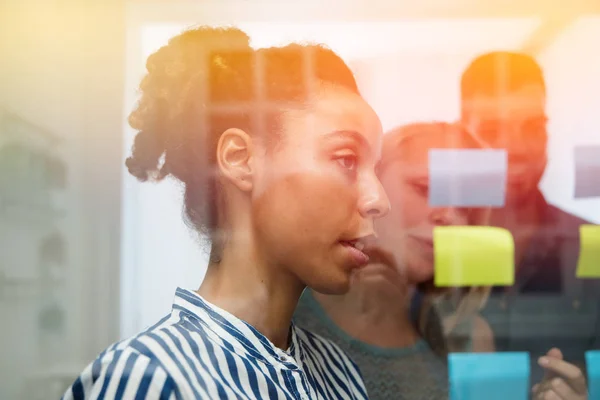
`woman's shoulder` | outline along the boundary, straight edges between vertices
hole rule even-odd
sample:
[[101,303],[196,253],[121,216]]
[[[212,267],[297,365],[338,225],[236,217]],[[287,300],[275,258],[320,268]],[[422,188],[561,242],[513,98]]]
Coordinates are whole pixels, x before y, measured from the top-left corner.
[[302,344],[303,350],[313,353],[314,352],[329,353],[339,358],[348,358],[344,352],[339,347],[336,343],[326,338],[303,327],[298,326],[294,324],[293,329],[295,329],[298,339]]
[[298,339],[301,343],[302,350],[305,354],[302,357],[306,365],[309,369],[318,371],[318,375],[326,374],[335,376],[335,380],[345,383],[349,392],[363,395],[367,399],[366,390],[360,370],[356,363],[334,342],[308,330],[300,327],[294,326]]
[[153,393],[163,393],[168,396],[162,398],[169,398],[177,389],[177,385],[160,358],[152,355],[140,352],[135,345],[137,337],[116,343],[103,351],[96,359],[87,366],[63,396],[63,400],[80,400],[90,398],[159,398],[149,396]]
[[[95,398],[155,398],[170,398],[171,394],[179,396],[183,392],[189,391],[188,384],[184,372],[186,368],[182,358],[188,358],[189,354],[199,350],[198,336],[194,335],[196,340],[189,340],[189,331],[183,325],[169,317],[165,317],[156,324],[138,334],[110,345],[95,358],[83,371],[64,395],[63,400]],[[152,393],[158,397],[151,397]]]
[[[183,335],[189,335],[189,329],[181,316],[178,318],[172,314],[170,314],[160,320],[156,323],[137,334],[126,339],[116,342],[104,350],[97,358],[101,359],[113,353],[126,352],[132,352],[148,358],[150,360],[155,360],[160,361],[165,359],[165,352],[158,349],[166,347],[168,343],[178,341],[177,337],[183,338]],[[202,332],[199,328],[193,331]],[[188,330],[188,333],[183,332]]]

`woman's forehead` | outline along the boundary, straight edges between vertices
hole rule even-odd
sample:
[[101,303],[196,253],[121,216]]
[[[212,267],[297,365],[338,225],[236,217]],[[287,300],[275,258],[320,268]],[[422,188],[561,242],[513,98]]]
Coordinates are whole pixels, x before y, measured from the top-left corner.
[[291,130],[301,129],[305,132],[310,131],[324,136],[331,132],[338,131],[353,131],[359,133],[370,145],[376,147],[379,154],[383,134],[381,124],[377,115],[367,103],[359,95],[342,88],[328,85],[318,91],[307,101],[306,108],[289,110],[286,113],[286,127]]
[[324,84],[319,86],[319,89],[315,91],[315,95],[311,97],[310,104],[311,111],[317,116],[335,123],[342,124],[350,124],[356,130],[374,130],[382,133],[381,123],[376,113],[360,95],[340,86]]
[[392,133],[387,135],[384,139],[384,162],[392,162],[414,167],[427,166],[429,151],[433,149],[465,149],[480,148],[479,144],[467,134],[459,129],[424,129],[419,131]]
[[382,170],[381,175],[382,178],[392,178],[393,181],[395,177],[402,177],[409,178],[416,181],[421,180],[427,180],[429,176],[429,169],[427,155],[425,158],[417,159],[413,161],[396,159],[391,162]]

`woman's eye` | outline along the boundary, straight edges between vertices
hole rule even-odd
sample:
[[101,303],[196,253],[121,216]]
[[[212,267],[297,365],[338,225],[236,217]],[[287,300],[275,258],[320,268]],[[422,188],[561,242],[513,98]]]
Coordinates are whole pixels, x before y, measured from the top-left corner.
[[416,184],[412,185],[414,186],[417,192],[423,195],[429,194],[428,193],[428,185]]
[[347,156],[342,156],[337,158],[336,161],[344,168],[349,170],[353,170],[356,168],[357,164],[357,157],[353,155],[345,155]]

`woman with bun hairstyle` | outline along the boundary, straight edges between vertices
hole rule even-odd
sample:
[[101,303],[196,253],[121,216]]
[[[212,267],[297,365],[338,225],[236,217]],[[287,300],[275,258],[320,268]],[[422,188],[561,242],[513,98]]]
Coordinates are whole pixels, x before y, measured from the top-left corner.
[[362,251],[364,241],[374,235],[373,222],[389,210],[388,201],[374,170],[381,153],[382,131],[379,118],[359,94],[352,72],[336,54],[322,46],[292,44],[285,47],[252,50],[247,35],[239,30],[202,27],[181,33],[147,59],[147,73],[140,86],[140,100],[128,121],[138,132],[126,167],[142,182],[170,177],[181,182],[184,190],[184,207],[187,223],[211,239],[210,262],[204,279],[198,290],[177,289],[171,314],[138,335],[108,347],[82,373],[64,395],[64,399],[362,399],[368,397],[357,368],[336,345],[290,323],[299,298],[307,286],[319,293],[342,294],[349,289],[350,275],[369,261]]

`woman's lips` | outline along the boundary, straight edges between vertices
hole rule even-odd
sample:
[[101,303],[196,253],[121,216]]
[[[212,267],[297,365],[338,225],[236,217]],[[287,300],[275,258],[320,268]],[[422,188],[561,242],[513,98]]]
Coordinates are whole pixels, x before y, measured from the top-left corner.
[[359,245],[359,242],[347,241],[340,241],[340,242],[347,252],[349,257],[357,267],[362,267],[369,263],[369,256],[362,251],[356,247],[362,248],[362,245]]
[[414,239],[424,248],[429,251],[433,252],[434,246],[433,240],[428,238],[421,238],[415,237]]
[[397,277],[401,272],[392,253],[388,252],[377,246],[364,248],[364,252],[369,256],[369,262],[367,266],[360,271],[365,271],[369,270],[376,273],[380,273],[385,275],[391,279],[397,279]]

